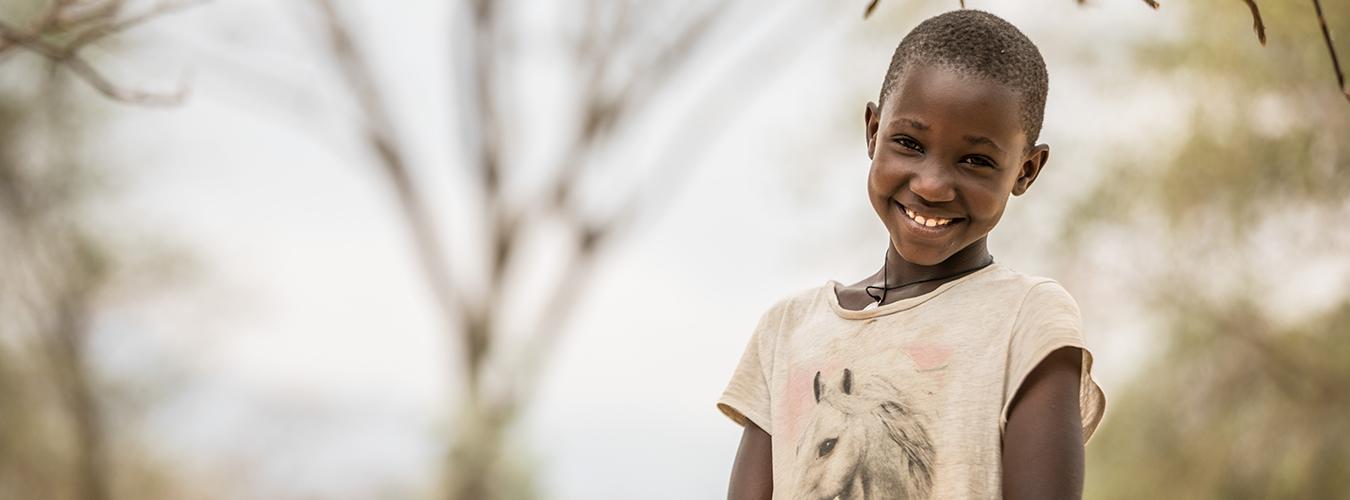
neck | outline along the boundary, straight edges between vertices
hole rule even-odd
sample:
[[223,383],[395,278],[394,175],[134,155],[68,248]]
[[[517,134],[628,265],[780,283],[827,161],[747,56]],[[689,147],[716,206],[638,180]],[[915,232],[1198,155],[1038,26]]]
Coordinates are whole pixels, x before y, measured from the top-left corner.
[[906,296],[921,294],[946,282],[957,279],[989,263],[992,259],[987,249],[986,239],[982,238],[959,251],[940,263],[930,266],[919,265],[906,261],[888,241],[884,265],[875,274],[871,282],[877,286],[882,286],[883,282],[890,287],[933,279],[916,286],[914,290],[898,289],[888,293],[886,302]]

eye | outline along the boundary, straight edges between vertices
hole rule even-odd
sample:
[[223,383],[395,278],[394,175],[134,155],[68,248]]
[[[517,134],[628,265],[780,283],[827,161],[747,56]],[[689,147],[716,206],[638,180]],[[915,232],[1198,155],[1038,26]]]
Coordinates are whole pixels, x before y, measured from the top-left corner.
[[830,438],[825,440],[819,445],[818,452],[818,457],[823,457],[830,453],[838,440],[837,438]]
[[967,163],[978,166],[985,167],[997,167],[993,160],[981,155],[972,155],[962,159],[962,163]]
[[907,149],[922,153],[923,151],[923,146],[913,139],[907,136],[897,136],[892,140],[895,143],[906,149]]

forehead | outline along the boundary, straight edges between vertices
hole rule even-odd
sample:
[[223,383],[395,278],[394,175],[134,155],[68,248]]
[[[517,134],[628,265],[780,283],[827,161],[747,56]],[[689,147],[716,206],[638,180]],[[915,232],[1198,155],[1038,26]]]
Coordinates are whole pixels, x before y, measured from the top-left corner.
[[1018,139],[1018,145],[1025,135],[1020,118],[1020,96],[1003,84],[987,78],[933,65],[920,64],[908,67],[882,105],[881,126],[886,128],[893,122],[915,120],[931,128],[970,133],[1006,140]]

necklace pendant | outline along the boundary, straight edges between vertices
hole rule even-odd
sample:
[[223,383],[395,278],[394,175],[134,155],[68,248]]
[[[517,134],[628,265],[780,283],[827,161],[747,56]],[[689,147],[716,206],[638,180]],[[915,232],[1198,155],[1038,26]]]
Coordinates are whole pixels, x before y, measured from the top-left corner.
[[867,311],[879,307],[879,302],[872,302],[868,304],[861,310],[863,311]]

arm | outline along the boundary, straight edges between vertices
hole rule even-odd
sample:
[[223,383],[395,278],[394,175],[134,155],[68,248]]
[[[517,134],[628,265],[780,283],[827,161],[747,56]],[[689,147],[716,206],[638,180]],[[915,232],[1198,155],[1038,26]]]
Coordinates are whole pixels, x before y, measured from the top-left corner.
[[1081,352],[1078,348],[1066,347],[1052,352],[1031,372],[1011,402],[1005,430],[1002,457],[1004,498],[1009,500],[1028,499],[1081,499],[1084,474],[1084,448],[1079,403]]
[[728,500],[771,500],[773,490],[772,473],[771,437],[754,423],[747,421],[733,466],[728,493]]

